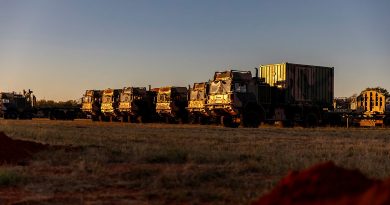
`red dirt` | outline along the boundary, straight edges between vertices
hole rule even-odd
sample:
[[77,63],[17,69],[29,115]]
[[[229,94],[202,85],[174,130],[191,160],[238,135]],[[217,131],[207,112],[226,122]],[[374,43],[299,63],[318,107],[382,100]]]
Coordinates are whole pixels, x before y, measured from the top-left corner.
[[46,148],[47,148],[47,145],[45,145],[38,143],[29,141],[17,140],[12,139],[7,136],[2,132],[0,132],[0,165],[3,164],[22,164],[26,162],[32,155],[33,154]]
[[363,205],[367,204],[374,205],[390,204],[390,178],[386,181],[373,180],[366,177],[360,172],[357,170],[347,170],[336,166],[331,162],[320,164],[299,172],[293,172],[280,181],[278,185],[269,193],[260,198],[259,200],[253,203],[253,205],[310,205]]

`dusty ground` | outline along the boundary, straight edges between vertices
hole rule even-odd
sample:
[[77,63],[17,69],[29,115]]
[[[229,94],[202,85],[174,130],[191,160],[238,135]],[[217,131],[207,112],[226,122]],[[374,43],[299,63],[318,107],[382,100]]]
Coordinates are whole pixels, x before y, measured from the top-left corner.
[[0,120],[0,131],[4,131],[10,138],[30,140],[51,145],[52,149],[48,149],[37,154],[25,165],[0,165],[0,204],[185,204],[248,204],[275,185],[290,170],[298,170],[319,162],[331,160],[340,166],[348,168],[357,168],[370,177],[385,178],[390,175],[390,129],[363,129],[319,128],[315,129],[289,128],[230,129],[214,126],[182,125],[102,123],[83,121],[75,121],[71,122],[38,120],[28,121],[8,121]]

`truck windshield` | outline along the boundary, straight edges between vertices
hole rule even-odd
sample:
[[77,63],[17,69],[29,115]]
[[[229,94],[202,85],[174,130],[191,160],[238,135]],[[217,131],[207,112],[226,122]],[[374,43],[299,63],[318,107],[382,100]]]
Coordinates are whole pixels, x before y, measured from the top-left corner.
[[120,101],[123,102],[130,102],[131,100],[131,95],[127,93],[123,93],[122,95],[121,93]]
[[112,96],[103,96],[102,101],[104,103],[111,103],[112,101]]
[[84,104],[85,103],[89,103],[93,101],[92,100],[91,96],[85,96],[83,99]]
[[194,101],[199,100],[204,100],[205,98],[205,92],[202,90],[198,90],[194,91],[191,91],[190,98],[190,100]]
[[211,83],[210,88],[210,94],[225,94],[230,92],[231,90],[231,81],[215,81]]
[[170,100],[170,94],[168,93],[159,93],[157,98],[157,102],[169,102]]
[[247,92],[247,88],[245,84],[235,83],[234,86],[234,91],[237,93],[245,93]]

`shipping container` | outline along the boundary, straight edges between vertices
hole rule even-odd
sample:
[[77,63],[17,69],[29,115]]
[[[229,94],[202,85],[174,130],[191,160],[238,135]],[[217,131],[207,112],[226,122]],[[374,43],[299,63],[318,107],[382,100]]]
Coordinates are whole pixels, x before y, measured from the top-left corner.
[[332,107],[332,104],[334,96],[334,67],[328,67],[308,65],[287,63],[285,63],[264,65],[260,65],[259,78],[272,87],[276,87],[283,94],[279,98],[282,102],[278,103],[295,104],[318,105],[326,107]]

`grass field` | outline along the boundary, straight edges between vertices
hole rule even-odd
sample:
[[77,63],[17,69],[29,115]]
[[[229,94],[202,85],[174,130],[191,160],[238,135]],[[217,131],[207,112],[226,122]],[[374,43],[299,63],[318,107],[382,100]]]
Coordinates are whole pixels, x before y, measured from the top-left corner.
[[15,139],[31,140],[52,145],[54,148],[38,153],[27,166],[0,166],[0,203],[2,194],[8,193],[8,199],[21,201],[26,204],[104,204],[109,202],[113,204],[248,204],[275,185],[290,170],[298,170],[319,162],[331,160],[337,164],[347,168],[357,168],[370,177],[384,178],[390,175],[390,129],[365,129],[319,128],[314,129],[269,127],[254,129],[243,128],[233,129],[214,126],[184,125],[103,123],[84,121],[48,121],[44,120],[22,121],[10,121],[0,120],[0,130]]

